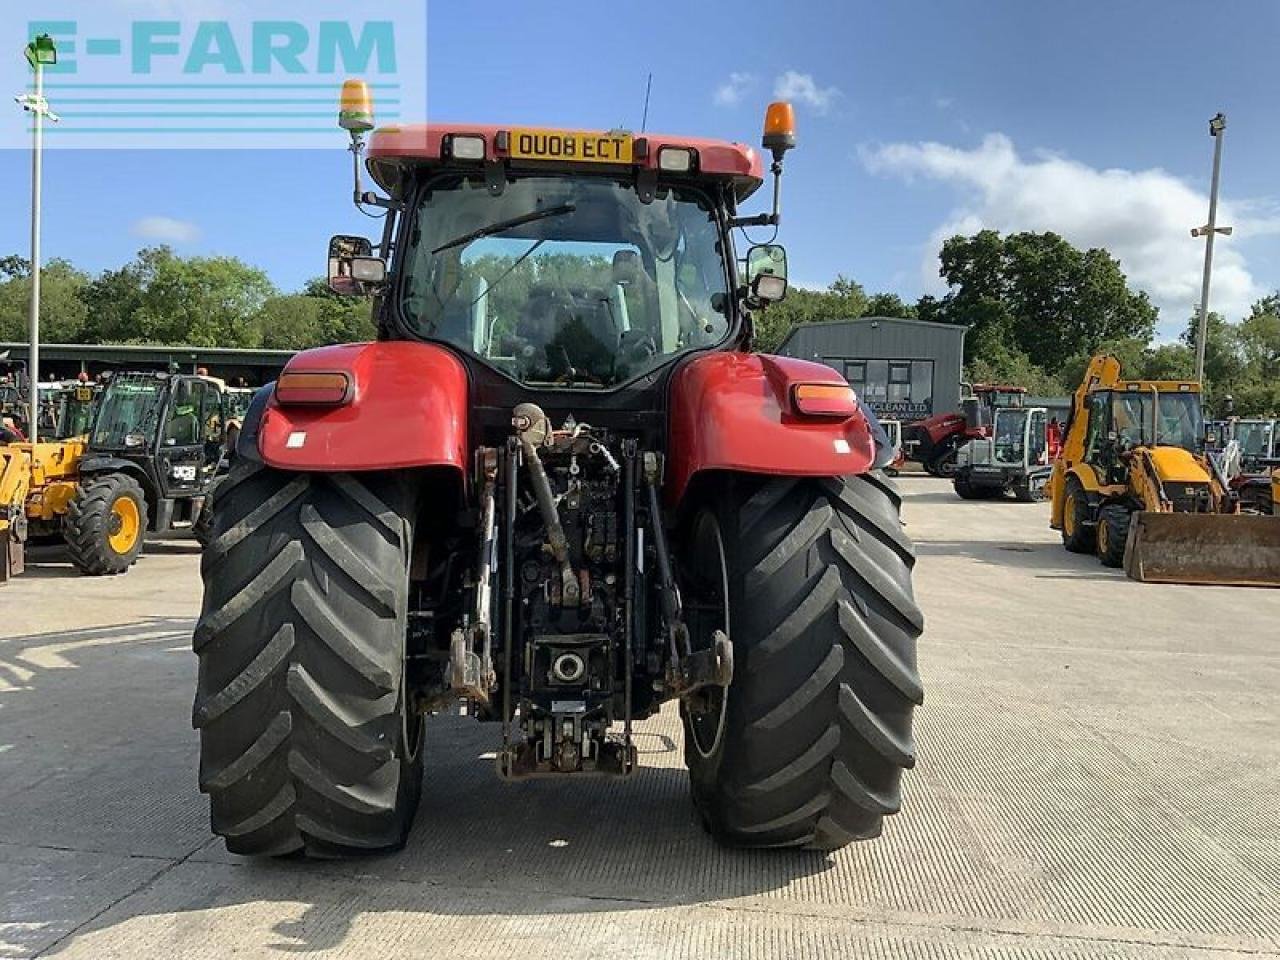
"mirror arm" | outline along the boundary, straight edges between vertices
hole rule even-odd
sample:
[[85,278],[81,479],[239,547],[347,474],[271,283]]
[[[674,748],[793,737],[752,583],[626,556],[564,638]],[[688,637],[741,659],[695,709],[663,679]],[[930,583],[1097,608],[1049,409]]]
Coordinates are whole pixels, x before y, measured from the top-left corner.
[[771,212],[747,217],[737,217],[730,219],[729,224],[730,228],[752,227],[759,226],[778,226],[780,222],[780,195],[783,166],[780,156],[776,156],[770,168],[774,178],[773,183],[773,189],[772,208]]
[[399,210],[402,205],[391,199],[381,197],[371,191],[364,191],[361,173],[361,163],[365,148],[364,134],[352,130],[349,150],[353,158],[353,201],[357,208],[364,206],[373,206],[390,210]]

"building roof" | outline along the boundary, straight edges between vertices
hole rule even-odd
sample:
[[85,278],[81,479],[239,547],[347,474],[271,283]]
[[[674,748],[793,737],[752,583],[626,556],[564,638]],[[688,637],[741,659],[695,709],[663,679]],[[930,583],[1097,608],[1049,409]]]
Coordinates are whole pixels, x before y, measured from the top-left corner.
[[827,328],[841,326],[888,323],[928,328],[957,333],[962,339],[968,330],[967,326],[908,318],[872,316],[866,317],[826,320],[800,324],[793,326],[777,349],[782,351],[798,333],[808,328]]
[[[169,358],[279,362],[282,366],[296,351],[278,350],[151,344],[76,344],[42,343],[39,348],[43,357],[97,357],[129,356],[144,359],[164,360]],[[0,342],[0,354],[10,350],[15,359],[28,357],[29,347],[26,342]]]

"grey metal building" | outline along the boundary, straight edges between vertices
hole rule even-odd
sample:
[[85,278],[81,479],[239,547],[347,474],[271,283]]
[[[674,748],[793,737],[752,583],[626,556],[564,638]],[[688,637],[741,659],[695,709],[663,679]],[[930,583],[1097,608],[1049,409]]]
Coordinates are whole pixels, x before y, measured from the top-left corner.
[[[258,386],[274,379],[294,352],[290,351],[203,347],[178,345],[48,344],[41,344],[41,379],[73,379],[82,371],[92,376],[106,370],[133,369],[164,370],[174,368],[191,373],[202,367],[211,374],[233,382],[243,379],[248,385]],[[30,347],[24,342],[0,343],[0,355],[7,353],[12,359],[27,361]]]
[[962,369],[966,327],[904,318],[871,317],[796,325],[778,348],[778,354],[822,362],[842,374],[879,417],[909,421],[960,409]]

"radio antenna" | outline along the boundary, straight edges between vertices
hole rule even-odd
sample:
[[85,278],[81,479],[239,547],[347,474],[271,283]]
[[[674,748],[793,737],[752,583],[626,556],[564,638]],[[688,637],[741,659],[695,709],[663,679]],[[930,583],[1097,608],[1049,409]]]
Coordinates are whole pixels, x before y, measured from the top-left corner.
[[647,78],[641,127],[641,133],[645,132],[647,125],[647,118],[649,106],[652,81],[653,74],[650,72]]

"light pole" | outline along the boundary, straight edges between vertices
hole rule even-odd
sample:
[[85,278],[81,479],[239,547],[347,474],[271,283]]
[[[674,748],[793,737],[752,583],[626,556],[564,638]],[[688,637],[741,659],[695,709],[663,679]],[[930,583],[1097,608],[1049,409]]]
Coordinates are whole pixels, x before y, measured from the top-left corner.
[[1208,321],[1208,304],[1210,288],[1214,242],[1216,234],[1231,235],[1232,227],[1218,227],[1216,223],[1221,157],[1226,124],[1225,114],[1219,112],[1209,122],[1210,135],[1215,139],[1208,224],[1191,230],[1192,237],[1206,236],[1205,256],[1196,345],[1195,377],[1203,383]]
[[43,94],[43,72],[45,67],[57,63],[56,45],[48,34],[42,34],[29,43],[25,49],[25,55],[35,74],[35,94],[25,94],[15,98],[24,110],[33,114],[34,130],[32,169],[31,252],[31,295],[29,321],[29,358],[28,362],[29,396],[29,440],[34,444],[38,438],[39,408],[39,326],[41,266],[40,235],[42,183],[43,124],[46,117],[55,123],[59,119],[50,110]]

